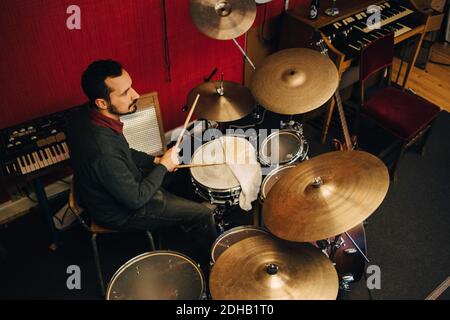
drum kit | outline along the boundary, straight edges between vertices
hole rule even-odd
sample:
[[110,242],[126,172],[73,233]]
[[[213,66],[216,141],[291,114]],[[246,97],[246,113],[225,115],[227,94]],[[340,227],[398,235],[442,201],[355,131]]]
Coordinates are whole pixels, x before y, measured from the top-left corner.
[[[308,159],[308,144],[303,134],[302,125],[292,120],[292,116],[303,114],[318,108],[328,101],[338,88],[339,78],[337,70],[332,61],[322,54],[310,49],[299,48],[280,51],[268,57],[253,75],[250,88],[224,80],[201,83],[188,94],[187,101],[190,106],[195,100],[197,118],[220,123],[228,123],[248,117],[255,109],[255,104],[273,113],[291,117],[289,124],[263,141],[258,151],[254,150],[261,165],[274,168],[262,181],[258,200],[263,222],[257,226],[241,226],[224,231],[212,246],[208,297],[203,273],[191,259],[177,252],[157,251],[146,253],[129,261],[117,271],[109,285],[107,299],[201,299],[206,297],[219,300],[312,299],[336,299],[340,290],[348,290],[350,283],[362,278],[367,257],[363,222],[379,207],[387,193],[389,185],[388,170],[380,159],[366,152],[349,150],[330,152]],[[199,30],[210,37],[221,40],[235,39],[250,28],[256,14],[255,0],[191,0],[191,17]],[[220,205],[236,205],[239,201],[240,185],[223,159],[213,158],[217,165],[203,165],[205,152],[210,154],[219,140],[214,140],[204,144],[194,153],[190,170],[193,183],[199,195],[208,201]],[[152,287],[142,293],[144,280]],[[275,156],[271,152],[274,148],[279,150]]]

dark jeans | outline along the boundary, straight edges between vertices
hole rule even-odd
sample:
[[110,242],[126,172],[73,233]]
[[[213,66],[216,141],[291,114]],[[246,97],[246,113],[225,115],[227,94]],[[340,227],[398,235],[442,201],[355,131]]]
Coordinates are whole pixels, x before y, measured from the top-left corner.
[[201,247],[201,251],[208,257],[212,245],[217,237],[217,233],[213,213],[211,210],[202,204],[185,198],[196,199],[190,183],[189,176],[184,172],[180,173],[176,172],[175,174],[168,175],[163,184],[168,189],[179,195],[174,194],[161,187],[165,200],[165,209],[160,213],[155,213],[149,208],[135,215],[130,219],[125,227],[128,230],[150,230],[166,229],[171,227],[180,226],[186,231],[191,233],[194,241]]

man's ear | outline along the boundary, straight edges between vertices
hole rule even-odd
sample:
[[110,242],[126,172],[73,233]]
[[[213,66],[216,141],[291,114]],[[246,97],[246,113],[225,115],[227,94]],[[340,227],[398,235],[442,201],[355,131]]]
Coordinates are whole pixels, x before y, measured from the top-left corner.
[[95,100],[95,102],[96,106],[101,110],[107,110],[108,106],[108,104],[106,100],[104,99],[99,99],[101,98]]

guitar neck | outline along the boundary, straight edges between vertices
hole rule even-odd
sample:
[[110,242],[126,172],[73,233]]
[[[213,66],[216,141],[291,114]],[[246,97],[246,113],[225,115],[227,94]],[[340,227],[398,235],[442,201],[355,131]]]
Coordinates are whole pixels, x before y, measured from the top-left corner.
[[335,99],[338,109],[339,116],[345,141],[345,143],[349,149],[352,147],[352,143],[347,124],[343,107],[342,102],[340,95],[339,90],[337,90],[334,95]]
[[[334,96],[336,104],[338,108],[339,117],[345,141],[346,148],[348,149],[352,149],[353,147],[353,143],[352,143],[347,124],[343,107],[341,97],[339,91],[339,87],[335,92]],[[317,40],[316,44],[320,50],[321,54],[325,56],[329,57],[328,52],[328,50],[323,39],[318,34],[317,36],[318,42]]]

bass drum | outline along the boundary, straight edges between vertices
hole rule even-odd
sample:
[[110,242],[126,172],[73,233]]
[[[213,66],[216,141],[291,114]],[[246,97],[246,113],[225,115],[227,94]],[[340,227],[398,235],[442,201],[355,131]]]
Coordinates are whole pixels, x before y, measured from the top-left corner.
[[106,295],[106,300],[199,300],[204,298],[205,290],[205,280],[202,272],[198,265],[188,257],[180,253],[169,251],[160,250],[142,254],[130,260],[117,270],[109,283]]
[[242,240],[252,237],[264,234],[265,235],[269,234],[267,230],[254,226],[240,226],[231,229],[222,234],[217,238],[212,247],[211,254],[211,264],[213,265],[217,260],[222,253],[234,244]]
[[[336,251],[333,260],[340,280],[349,283],[359,281],[365,272],[365,260],[364,258],[350,239],[344,232],[339,239],[338,242],[340,246]],[[366,256],[367,256],[366,243],[366,238],[364,226],[362,223],[347,231],[347,232]],[[317,242],[316,246],[322,249],[327,256],[330,256],[330,245],[325,249],[326,243],[330,244],[334,239],[331,238],[326,240]]]

